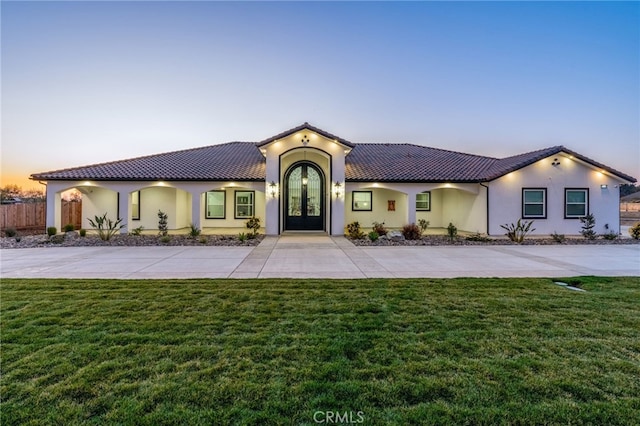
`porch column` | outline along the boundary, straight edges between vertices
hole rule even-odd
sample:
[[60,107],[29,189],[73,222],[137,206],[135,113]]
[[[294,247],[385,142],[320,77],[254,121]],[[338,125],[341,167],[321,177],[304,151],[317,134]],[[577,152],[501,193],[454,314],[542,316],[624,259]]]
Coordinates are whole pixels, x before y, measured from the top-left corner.
[[411,224],[412,223],[416,223],[416,192],[410,191],[407,194],[407,199],[408,205],[407,209],[408,215],[408,219],[407,223]]
[[[267,155],[266,160],[265,198],[265,230],[267,235],[279,235],[280,214],[279,207],[283,189],[283,182],[280,182],[279,169],[279,156],[272,153],[271,155]],[[270,194],[274,190],[270,186],[272,182],[275,184],[275,195]]]
[[122,223],[124,226],[120,231],[121,234],[128,234],[128,223],[130,215],[129,214],[130,194],[128,190],[119,190],[118,193],[118,218],[122,218]]
[[192,205],[191,214],[191,222],[196,228],[201,229],[201,204],[202,204],[201,200],[202,194],[198,191],[190,192],[191,196]]
[[49,183],[46,188],[46,227],[56,227],[58,231],[62,231],[61,216],[61,194],[55,184]]

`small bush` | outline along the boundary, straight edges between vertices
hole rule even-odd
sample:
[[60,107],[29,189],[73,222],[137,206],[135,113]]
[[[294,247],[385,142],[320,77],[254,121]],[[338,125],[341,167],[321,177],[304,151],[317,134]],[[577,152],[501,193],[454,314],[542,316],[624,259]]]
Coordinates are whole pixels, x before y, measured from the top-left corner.
[[419,219],[418,224],[422,233],[426,232],[427,229],[430,224],[430,222],[424,219]]
[[454,224],[450,222],[447,228],[447,234],[451,242],[452,241],[453,242],[457,237],[457,231],[458,233],[457,227],[453,225]]
[[75,230],[75,226],[73,224],[69,223],[64,226],[64,231],[67,232],[71,232]]
[[141,236],[144,228],[143,226],[140,226],[131,230],[130,234],[134,236]]
[[352,239],[360,239],[364,238],[365,235],[361,229],[360,225],[358,221],[354,221],[346,226],[346,228],[347,236]]
[[189,233],[190,237],[194,238],[200,235],[201,231],[197,226],[192,223],[188,226],[190,226],[190,230]]
[[247,236],[249,238],[254,238],[258,235],[261,224],[260,223],[260,218],[256,217],[251,217],[253,218],[248,219],[245,224],[246,228],[250,230],[250,231]]
[[421,238],[422,234],[420,229],[415,223],[411,223],[404,226],[403,225],[402,234],[406,240],[417,240]]
[[20,236],[16,236],[15,239],[15,240],[18,244],[21,240],[21,237]]
[[171,237],[169,235],[165,235],[161,237],[160,240],[163,243],[169,243],[171,241]]
[[629,233],[632,238],[638,240],[636,239],[640,239],[640,222],[637,222],[636,224],[629,228]]
[[79,232],[80,237],[86,237],[87,230],[85,229],[80,229]]
[[619,236],[618,234],[613,231],[610,231],[610,232],[602,234],[603,239],[608,240],[614,240],[618,238]]
[[370,231],[368,235],[369,239],[373,242],[377,241],[379,237],[379,234],[375,231]]
[[207,239],[205,236],[201,236],[199,240],[200,243],[202,244],[206,244],[208,240]]
[[523,242],[526,236],[536,230],[533,228],[532,230],[533,221],[526,221],[522,222],[519,218],[516,224],[509,224],[501,225],[499,226],[508,231],[506,234],[510,240],[519,244]]
[[245,242],[247,239],[247,234],[243,233],[239,233],[238,238],[240,242]]
[[158,225],[159,235],[162,236],[167,236],[168,234],[168,215],[160,210],[159,209],[157,215],[159,220]]
[[53,236],[57,234],[57,228],[55,227],[48,227],[47,230],[47,234],[49,237]]
[[554,231],[555,232],[551,234],[551,238],[557,243],[564,243],[565,239],[565,235],[563,234],[558,234],[558,233]]
[[594,215],[590,213],[590,214],[580,218],[580,222],[583,224],[580,233],[586,239],[590,240],[594,240],[597,236],[596,232],[593,229],[596,223]]
[[488,236],[481,234],[478,232],[470,235],[465,238],[467,241],[482,242],[486,242],[493,241]]
[[379,223],[381,222],[373,222],[372,227],[373,232],[377,233],[378,237],[383,235],[387,235],[388,231],[385,226],[385,222]]
[[17,235],[17,231],[15,228],[11,227],[5,229],[5,236],[11,238],[11,237],[15,237]]

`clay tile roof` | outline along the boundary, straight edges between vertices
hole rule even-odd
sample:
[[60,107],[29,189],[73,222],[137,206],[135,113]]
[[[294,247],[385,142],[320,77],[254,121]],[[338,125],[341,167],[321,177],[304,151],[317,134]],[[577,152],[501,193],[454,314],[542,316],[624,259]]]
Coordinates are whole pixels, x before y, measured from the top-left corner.
[[346,158],[346,180],[359,181],[421,181],[444,182],[465,182],[482,180],[482,172],[492,165],[496,160],[492,158],[409,144],[357,144]]
[[266,166],[265,159],[257,148],[255,143],[239,142],[233,142],[224,144],[158,154],[124,160],[34,174],[31,178],[37,180],[140,180],[183,180],[210,181],[233,180],[241,181],[264,180],[266,175]]

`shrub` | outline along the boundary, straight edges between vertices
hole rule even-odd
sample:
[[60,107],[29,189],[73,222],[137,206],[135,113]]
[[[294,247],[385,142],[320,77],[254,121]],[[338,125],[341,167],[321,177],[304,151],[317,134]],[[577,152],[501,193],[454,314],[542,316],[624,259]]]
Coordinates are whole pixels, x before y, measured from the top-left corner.
[[79,235],[82,237],[86,237],[86,233],[87,233],[86,229],[80,229],[79,231]]
[[64,229],[65,232],[71,232],[75,230],[75,226],[73,224],[69,223],[70,224],[66,224],[63,229]]
[[348,224],[346,227],[347,234],[349,238],[356,239],[361,239],[365,236],[361,229],[360,225],[358,221],[354,221],[354,222]]
[[593,229],[595,226],[596,221],[592,213],[580,218],[580,222],[583,224],[580,233],[585,239],[592,240],[596,238],[597,234]]
[[163,235],[160,239],[161,242],[164,243],[169,243],[171,241],[171,237],[167,234],[168,235]]
[[19,236],[15,236],[15,240],[17,244],[18,243],[21,241],[21,237]]
[[190,226],[190,230],[189,233],[190,237],[194,238],[200,235],[201,231],[197,226],[192,223],[188,226]]
[[457,238],[457,233],[458,231],[456,226],[455,226],[450,222],[447,228],[447,234],[451,242],[452,241]]
[[105,241],[110,240],[110,238],[121,230],[125,226],[121,223],[123,219],[119,218],[115,221],[107,218],[107,212],[103,216],[95,216],[95,220],[88,218],[90,225],[95,229],[96,229],[101,240]]
[[372,229],[378,236],[387,235],[388,231],[384,225],[386,224],[383,221],[382,223],[378,222],[373,222],[373,226]]
[[207,242],[207,237],[203,236],[201,236],[199,240],[200,243],[202,244],[206,244]]
[[144,228],[143,226],[139,226],[139,227],[132,229],[130,233],[134,236],[141,236]]
[[247,239],[247,235],[244,233],[239,233],[238,238],[240,242],[245,242]]
[[558,234],[555,230],[553,234],[551,234],[551,238],[557,243],[563,243],[565,240],[565,235],[563,234]]
[[602,237],[607,240],[614,240],[618,238],[619,236],[618,234],[613,231],[612,231],[602,234]]
[[377,241],[379,237],[379,234],[375,231],[370,231],[368,235],[369,239],[373,242]]
[[420,229],[415,223],[411,223],[411,224],[404,225],[402,230],[402,234],[406,240],[416,240],[420,239],[422,235]]
[[526,236],[536,230],[531,228],[534,222],[535,221],[526,221],[522,222],[519,218],[516,224],[511,224],[499,225],[508,232],[504,235],[507,235],[510,240],[519,244],[523,242]]
[[57,234],[57,228],[55,227],[48,227],[47,230],[47,234],[49,237],[53,236]]
[[250,231],[247,236],[249,238],[255,238],[258,234],[261,225],[260,224],[260,218],[256,217],[251,217],[253,218],[248,219],[245,224],[246,228],[250,230]]
[[168,234],[168,227],[167,223],[168,215],[160,210],[158,210],[158,214],[157,215],[159,219],[158,224],[159,235],[162,236],[167,236]]
[[640,222],[637,222],[636,224],[629,228],[629,233],[632,238],[638,240],[636,239],[640,239]]
[[487,242],[492,241],[490,240],[492,239],[485,235],[483,235],[478,232],[470,235],[465,238],[468,241],[483,242]]
[[15,237],[17,235],[17,231],[15,228],[11,227],[5,229],[5,236],[11,238],[11,237]]
[[424,233],[427,229],[430,224],[430,222],[424,219],[419,219],[418,224],[422,233]]

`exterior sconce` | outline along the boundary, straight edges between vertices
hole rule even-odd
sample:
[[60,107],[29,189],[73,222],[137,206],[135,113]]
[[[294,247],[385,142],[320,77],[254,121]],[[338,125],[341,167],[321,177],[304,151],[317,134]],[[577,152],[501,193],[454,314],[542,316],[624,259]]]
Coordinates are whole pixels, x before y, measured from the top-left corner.
[[271,181],[268,185],[268,193],[271,197],[272,198],[277,198],[278,192],[278,183],[274,182],[276,181]]
[[340,198],[342,194],[342,185],[340,182],[336,181],[333,185],[333,191],[334,193],[336,198]]
[[554,158],[552,164],[551,162],[552,166],[558,166],[560,165],[560,161],[556,158]]
[[308,178],[307,177],[303,177],[302,180],[302,185],[305,186],[306,186],[308,182]]
[[608,187],[608,185],[606,184],[602,184],[600,185],[601,189],[607,189]]

